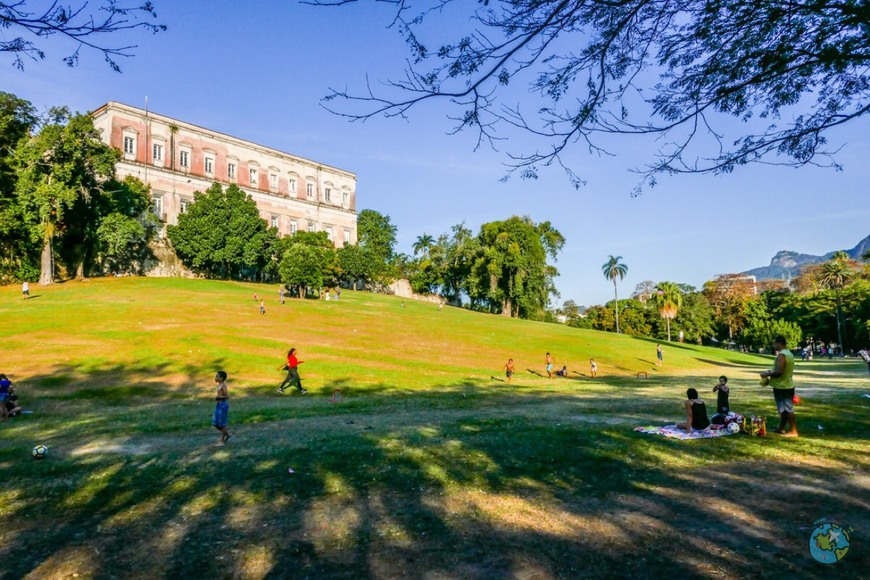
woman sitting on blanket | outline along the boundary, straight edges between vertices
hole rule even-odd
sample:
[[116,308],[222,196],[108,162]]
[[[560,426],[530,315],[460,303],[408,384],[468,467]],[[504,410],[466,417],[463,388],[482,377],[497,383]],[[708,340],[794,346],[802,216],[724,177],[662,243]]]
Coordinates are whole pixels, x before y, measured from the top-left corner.
[[686,433],[691,433],[692,429],[702,430],[707,428],[710,424],[707,414],[706,407],[704,401],[698,398],[698,392],[693,388],[689,388],[686,393],[688,398],[684,403],[687,415],[687,421],[684,423],[677,423],[677,427],[681,429],[685,429]]

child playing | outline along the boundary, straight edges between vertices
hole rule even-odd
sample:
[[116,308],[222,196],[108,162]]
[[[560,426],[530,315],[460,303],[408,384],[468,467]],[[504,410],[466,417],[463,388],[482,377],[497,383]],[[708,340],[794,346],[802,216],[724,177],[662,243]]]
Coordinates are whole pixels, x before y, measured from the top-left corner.
[[595,360],[591,358],[590,361],[590,373],[592,378],[595,378],[597,375],[597,364]]
[[729,388],[727,384],[728,379],[724,375],[719,377],[719,383],[713,388],[713,392],[718,392],[717,399],[717,414],[722,414],[726,415],[729,411]]
[[301,394],[305,394],[308,392],[301,386],[301,378],[298,373],[298,365],[303,363],[304,361],[298,360],[296,356],[297,348],[291,348],[287,354],[287,362],[277,370],[287,370],[287,376],[277,389],[278,393],[284,393],[285,386],[288,385],[294,386],[299,390]]
[[226,444],[232,435],[228,431],[228,413],[229,409],[228,396],[228,388],[226,384],[227,373],[221,370],[216,373],[215,382],[218,384],[215,398],[216,406],[213,417],[213,426],[221,432],[221,444]]
[[261,315],[264,315],[265,313],[265,304],[264,300],[260,300],[259,310],[260,310]]
[[552,378],[553,374],[552,370],[553,368],[554,360],[550,353],[547,351],[545,360],[546,364],[546,370],[548,378]]
[[568,375],[568,370],[566,365],[563,365],[562,369],[561,369],[555,373],[558,376],[563,377],[567,377]]
[[510,383],[512,377],[514,373],[514,360],[511,358],[509,358],[505,366],[505,373],[507,382]]

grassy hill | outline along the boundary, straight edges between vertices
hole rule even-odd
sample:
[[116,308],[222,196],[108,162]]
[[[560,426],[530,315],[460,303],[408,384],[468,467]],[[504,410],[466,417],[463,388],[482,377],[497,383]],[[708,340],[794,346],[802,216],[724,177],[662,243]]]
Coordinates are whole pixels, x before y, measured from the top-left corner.
[[[823,515],[838,518],[867,535],[870,400],[865,367],[853,362],[816,361],[799,365],[801,439],[738,436],[684,442],[635,433],[633,426],[678,420],[686,386],[702,389],[713,408],[712,386],[720,373],[732,378],[732,406],[747,414],[774,415],[771,397],[755,380],[771,358],[687,345],[665,344],[665,367],[654,366],[656,341],[485,315],[390,297],[344,291],[340,301],[278,301],[277,286],[195,280],[126,278],[73,282],[33,290],[26,303],[12,286],[0,294],[0,371],[11,376],[30,414],[0,424],[0,577],[157,577],[168,576],[255,577],[546,577],[758,574],[759,565],[772,574],[813,575],[806,528]],[[232,441],[223,447],[210,424],[215,370],[229,372]],[[276,371],[290,345],[299,348],[307,396],[274,393],[284,373]],[[857,548],[831,573],[852,576],[870,561]],[[569,379],[543,379],[546,351],[571,370]],[[518,371],[512,385],[500,381],[507,358],[514,357]],[[37,442],[51,447],[46,461],[31,461],[28,451]],[[599,379],[588,378],[588,358],[599,361]],[[253,293],[266,299],[266,315],[260,315]],[[343,391],[343,403],[328,402],[335,389]]]

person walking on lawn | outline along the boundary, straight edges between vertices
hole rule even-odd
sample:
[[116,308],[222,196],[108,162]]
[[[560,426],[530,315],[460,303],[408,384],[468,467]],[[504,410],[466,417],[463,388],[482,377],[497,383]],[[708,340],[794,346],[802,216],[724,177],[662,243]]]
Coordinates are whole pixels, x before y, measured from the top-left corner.
[[287,357],[287,362],[277,370],[287,370],[287,376],[278,388],[277,391],[283,394],[287,385],[294,386],[299,390],[301,394],[305,394],[308,392],[301,386],[301,378],[298,373],[298,365],[303,363],[304,361],[298,360],[296,355],[297,349],[292,347],[288,352]]

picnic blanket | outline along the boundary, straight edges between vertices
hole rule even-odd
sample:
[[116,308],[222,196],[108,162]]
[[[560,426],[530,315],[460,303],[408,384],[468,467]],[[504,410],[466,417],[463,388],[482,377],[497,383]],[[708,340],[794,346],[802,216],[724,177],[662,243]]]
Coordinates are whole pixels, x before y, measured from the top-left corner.
[[661,426],[640,426],[635,428],[634,431],[643,433],[660,435],[671,438],[683,440],[704,439],[730,435],[729,429],[714,429],[694,430],[690,433],[686,433],[686,431],[677,427],[676,424]]

